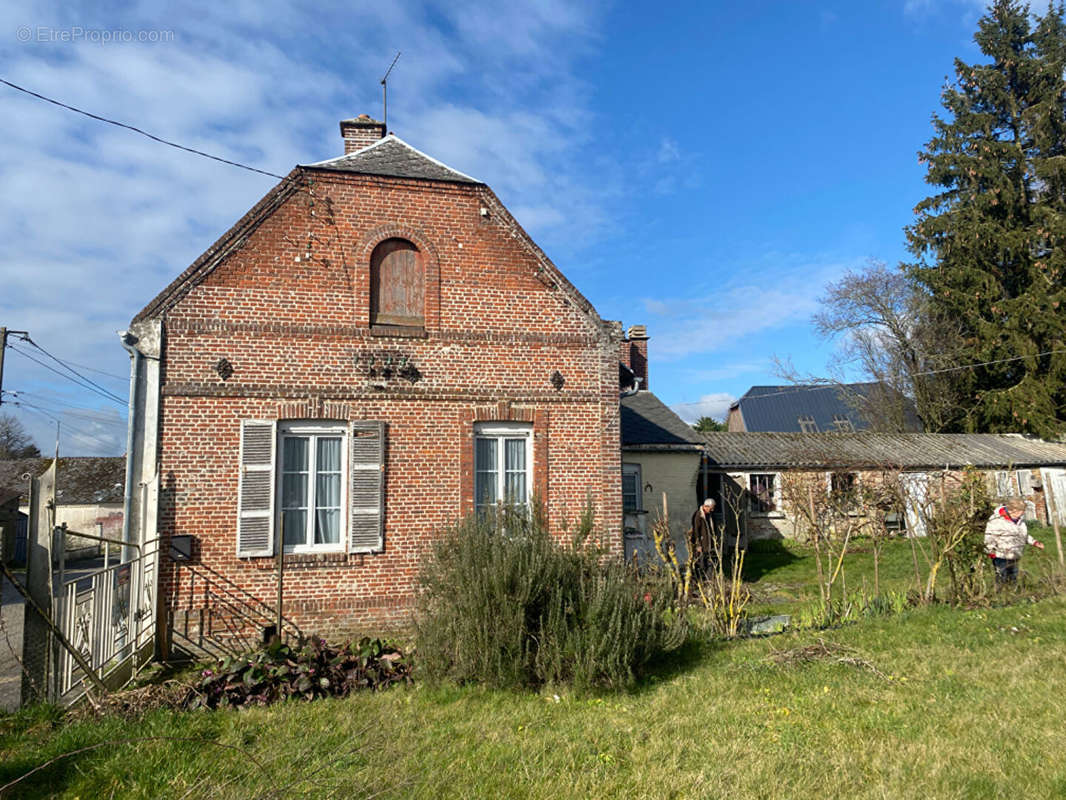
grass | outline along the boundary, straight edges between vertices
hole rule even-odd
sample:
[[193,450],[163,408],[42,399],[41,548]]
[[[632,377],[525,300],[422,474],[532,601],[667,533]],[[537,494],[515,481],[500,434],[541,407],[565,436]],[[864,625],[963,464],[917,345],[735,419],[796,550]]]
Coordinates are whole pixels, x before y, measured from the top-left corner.
[[[769,614],[794,614],[816,602],[819,596],[816,580],[815,556],[813,548],[795,541],[763,541],[753,542],[745,561],[744,577],[753,598],[748,611],[755,616]],[[910,539],[894,538],[884,542],[878,569],[881,594],[892,592],[904,595],[919,589],[914,567],[915,553]],[[1032,522],[1029,526],[1031,535],[1046,545],[1045,551],[1028,548],[1021,563],[1025,579],[1022,584],[1034,585],[1046,580],[1057,568],[1057,554],[1053,531],[1049,528]],[[858,539],[850,547],[844,563],[844,581],[848,593],[864,592],[868,596],[874,596],[874,568],[873,549],[869,539]],[[928,568],[923,551],[928,546],[921,540],[915,540],[922,591]],[[938,576],[937,589],[942,592],[948,588],[949,578],[945,567]]]
[[[559,689],[536,695],[467,688],[418,688],[239,712],[189,713],[154,711],[135,718],[71,721],[44,707],[0,718],[0,785],[67,751],[108,743],[50,765],[14,790],[17,797],[230,798],[283,797],[732,798],[941,798],[1052,797],[1066,795],[1066,733],[1058,698],[1066,678],[1066,597],[975,610],[933,605],[828,631],[799,631],[762,639],[693,642],[661,664],[638,689],[628,694],[578,697]],[[775,586],[777,610],[787,609],[806,596],[813,566],[799,547],[753,559],[756,586]],[[825,657],[803,662],[786,656],[821,641]],[[1027,555],[1026,568],[1035,573],[1055,550]],[[897,564],[890,571],[903,586],[908,572]],[[888,560],[910,563],[909,546],[902,557],[895,549]],[[854,575],[867,568],[857,552]],[[846,646],[849,662],[833,656]],[[131,742],[135,737],[173,737]]]

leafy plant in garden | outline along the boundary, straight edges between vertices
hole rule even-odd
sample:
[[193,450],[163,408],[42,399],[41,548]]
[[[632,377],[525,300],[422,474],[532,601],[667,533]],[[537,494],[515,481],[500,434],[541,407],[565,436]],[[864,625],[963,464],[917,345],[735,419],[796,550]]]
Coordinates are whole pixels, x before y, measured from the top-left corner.
[[592,513],[585,513],[570,542],[553,541],[541,516],[519,508],[500,508],[496,513],[469,516],[439,537],[420,574],[421,593],[416,625],[420,676],[459,683],[476,682],[498,687],[534,687],[556,683],[569,683],[580,689],[630,686],[640,675],[644,666],[656,655],[680,645],[686,633],[668,584],[654,577],[645,577],[618,559],[607,555],[594,544]]
[[991,568],[984,548],[984,528],[993,507],[985,477],[969,467],[958,481],[949,482],[946,475],[940,475],[939,497],[934,498],[927,531],[934,554],[927,591],[927,598],[932,596],[932,590],[941,564],[946,565],[950,576],[954,601],[968,603],[977,601],[986,597],[994,585]]
[[402,653],[379,640],[366,638],[340,647],[328,644],[324,639],[313,636],[292,647],[276,639],[264,648],[241,657],[227,657],[214,668],[203,669],[200,680],[189,692],[184,703],[185,708],[219,708],[264,705],[290,698],[309,700],[330,696],[345,696],[354,691],[385,689],[395,683],[411,683],[411,666]]
[[819,589],[825,624],[832,624],[848,613],[845,558],[854,539],[871,528],[871,522],[859,512],[870,506],[876,482],[863,481],[853,472],[832,473],[827,482],[825,472],[786,473],[782,479],[782,493],[786,504],[795,514],[797,522],[796,534],[806,536],[814,546]]
[[728,637],[736,637],[741,630],[751,596],[742,579],[745,554],[743,528],[745,493],[724,485],[721,495],[725,507],[721,526],[712,521],[715,530],[710,543],[710,552],[705,553],[690,528],[687,533],[688,545],[683,563],[670,533],[669,515],[665,493],[660,514],[652,530],[652,540],[659,562],[655,567],[671,584],[680,609],[684,611],[695,597],[709,614],[710,625],[715,633]]

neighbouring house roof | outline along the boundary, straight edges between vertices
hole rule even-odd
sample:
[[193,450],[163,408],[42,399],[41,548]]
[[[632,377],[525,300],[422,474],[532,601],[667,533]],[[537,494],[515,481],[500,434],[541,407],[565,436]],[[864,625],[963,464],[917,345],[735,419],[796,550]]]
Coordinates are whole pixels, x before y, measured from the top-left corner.
[[317,169],[325,169],[377,176],[480,184],[481,181],[464,174],[421,152],[392,133],[374,143],[350,154],[301,166]]
[[[57,484],[56,501],[58,505],[121,503],[124,497],[126,458],[121,457],[60,457],[57,469]],[[29,458],[25,459],[0,460],[0,486],[10,487],[19,491],[23,501],[28,500],[28,482],[21,477],[27,473],[34,476],[43,475],[53,460],[49,458]]]
[[[833,417],[846,416],[856,431],[868,429],[871,423],[859,412],[857,402],[878,392],[897,394],[896,390],[883,384],[872,382],[850,384],[753,386],[732,405],[732,409],[740,408],[746,432],[802,432],[800,417],[812,418],[819,432],[832,432],[838,430]],[[899,398],[903,401],[906,427],[913,432],[920,432],[921,426],[912,403],[905,398]]]
[[644,390],[622,396],[620,401],[621,417],[621,440],[623,449],[666,450],[698,450],[703,443],[699,435],[650,391]]
[[706,453],[713,466],[737,470],[798,468],[821,469],[843,468],[860,469],[889,467],[907,470],[957,468],[968,466],[987,468],[1066,466],[1066,445],[1017,434],[933,434],[917,433],[887,434],[863,432],[834,434],[712,432],[701,434]]

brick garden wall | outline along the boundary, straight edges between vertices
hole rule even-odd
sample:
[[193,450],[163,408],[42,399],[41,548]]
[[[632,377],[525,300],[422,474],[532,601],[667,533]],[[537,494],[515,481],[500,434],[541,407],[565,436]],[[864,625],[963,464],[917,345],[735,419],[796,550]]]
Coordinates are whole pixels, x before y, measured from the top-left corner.
[[[591,500],[611,550],[622,552],[617,364],[621,337],[619,325],[602,322],[544,260],[487,188],[312,172],[310,183],[294,193],[225,260],[166,311],[161,439],[161,535],[191,534],[198,540],[192,564],[166,566],[161,573],[161,593],[178,627],[202,615],[222,587],[262,609],[273,605],[276,591],[274,559],[236,558],[238,455],[241,419],[386,420],[384,553],[286,556],[285,616],[302,630],[346,634],[408,622],[418,566],[438,532],[473,506],[473,423],[492,419],[530,422],[534,430],[534,485],[547,506],[551,530],[559,536]],[[369,326],[369,253],[389,236],[410,239],[425,256],[425,331],[415,337]],[[372,363],[403,359],[418,368],[419,380],[368,374]],[[215,369],[221,358],[233,367],[225,381]],[[252,625],[222,614],[226,626]]]

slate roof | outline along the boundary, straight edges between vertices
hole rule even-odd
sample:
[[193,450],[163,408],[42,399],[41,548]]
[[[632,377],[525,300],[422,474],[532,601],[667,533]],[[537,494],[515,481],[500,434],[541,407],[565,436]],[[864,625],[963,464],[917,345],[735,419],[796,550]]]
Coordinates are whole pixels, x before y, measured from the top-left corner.
[[476,184],[483,182],[455,170],[416,149],[391,133],[373,144],[349,154],[303,166],[308,168],[323,169],[378,176],[432,180]]
[[[847,416],[856,431],[868,429],[871,424],[856,410],[855,395],[866,397],[877,391],[895,393],[894,389],[875,382],[868,383],[813,385],[753,386],[733,405],[740,408],[747,432],[801,432],[799,417],[813,417],[819,432],[830,432],[838,430],[833,420],[835,415]],[[906,401],[905,411],[908,429],[920,433],[921,426],[911,401]]]
[[[60,458],[57,470],[57,505],[112,503],[122,503],[124,496],[126,458],[121,457],[72,457]],[[28,458],[26,459],[0,460],[0,486],[21,492],[21,502],[27,502],[28,482],[21,478],[26,473],[38,476],[46,471],[53,459],[47,458]]]
[[959,468],[969,465],[981,468],[1066,466],[1066,444],[1050,442],[1018,434],[836,433],[713,432],[701,434],[711,464],[724,468],[740,470],[794,468],[846,468],[859,469],[885,466],[910,470],[925,469]]
[[620,397],[621,417],[621,440],[623,449],[680,450],[696,450],[703,443],[699,435],[650,391],[640,391]]

